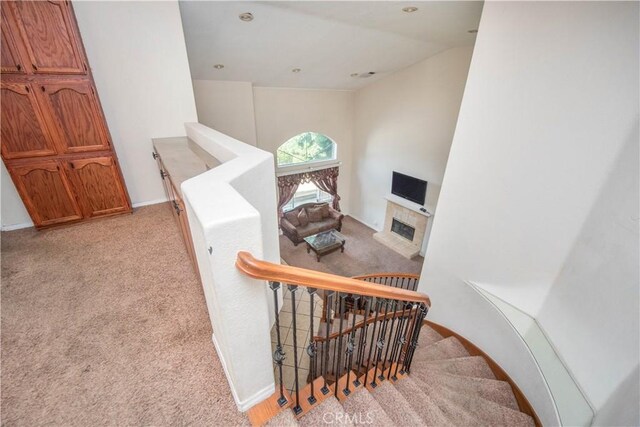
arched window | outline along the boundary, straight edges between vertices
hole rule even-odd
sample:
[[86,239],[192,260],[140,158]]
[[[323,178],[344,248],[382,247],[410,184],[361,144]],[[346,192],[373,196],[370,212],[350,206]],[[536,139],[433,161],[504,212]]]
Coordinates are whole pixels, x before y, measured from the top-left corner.
[[277,151],[277,163],[278,167],[335,160],[337,152],[335,142],[326,136],[315,132],[305,132],[291,138],[279,147]]

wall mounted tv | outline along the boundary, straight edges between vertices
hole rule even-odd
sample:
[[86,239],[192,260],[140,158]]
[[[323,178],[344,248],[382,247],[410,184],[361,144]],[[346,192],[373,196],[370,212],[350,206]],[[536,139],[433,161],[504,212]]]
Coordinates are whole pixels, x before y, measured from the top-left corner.
[[420,205],[424,205],[425,201],[427,182],[410,176],[399,173],[394,171],[392,179],[392,194],[396,195],[416,203]]

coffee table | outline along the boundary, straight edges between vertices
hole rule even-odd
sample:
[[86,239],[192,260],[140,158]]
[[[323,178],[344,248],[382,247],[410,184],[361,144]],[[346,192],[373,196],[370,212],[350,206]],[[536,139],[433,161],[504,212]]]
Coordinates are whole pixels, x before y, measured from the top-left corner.
[[344,252],[344,247],[346,240],[342,234],[336,230],[330,230],[323,232],[304,238],[304,239],[307,244],[307,253],[309,253],[312,249],[316,255],[317,261],[319,262],[321,257],[338,249]]

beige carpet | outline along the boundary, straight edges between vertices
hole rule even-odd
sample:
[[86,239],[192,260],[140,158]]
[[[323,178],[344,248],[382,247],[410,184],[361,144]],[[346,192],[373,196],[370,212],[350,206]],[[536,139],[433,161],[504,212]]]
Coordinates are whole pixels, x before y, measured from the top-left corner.
[[410,261],[377,241],[373,238],[374,230],[347,215],[343,221],[342,234],[346,236],[345,253],[338,251],[322,256],[320,262],[316,262],[315,253],[307,254],[306,243],[301,243],[297,247],[284,235],[280,235],[280,242],[281,258],[289,265],[326,272],[349,277],[359,275],[382,272],[398,272],[420,274],[424,258],[419,256]]
[[138,209],[134,214],[41,232],[31,229],[2,233],[1,340],[1,400],[2,424],[8,426],[65,425],[232,425],[248,424],[246,417],[237,411],[221,366],[211,341],[211,329],[202,289],[193,272],[169,207],[165,204]]

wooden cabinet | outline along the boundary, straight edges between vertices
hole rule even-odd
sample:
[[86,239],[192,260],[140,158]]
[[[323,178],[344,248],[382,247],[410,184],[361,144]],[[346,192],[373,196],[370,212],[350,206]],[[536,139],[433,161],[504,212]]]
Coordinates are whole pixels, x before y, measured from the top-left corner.
[[156,159],[163,185],[173,216],[177,223],[189,257],[197,273],[198,273],[197,261],[192,239],[185,205],[175,183],[173,181],[159,154],[154,151],[152,156]]
[[2,42],[0,45],[1,52],[0,63],[0,71],[3,73],[10,73],[25,74],[25,69],[16,42],[13,37],[14,32],[9,28],[12,24],[8,18],[9,10],[8,2],[3,1],[1,5],[1,22],[0,20]]
[[80,205],[85,217],[94,217],[130,211],[130,207],[123,188],[119,170],[112,155],[103,157],[91,157],[72,160],[68,160],[66,164],[69,176],[80,202]]
[[19,193],[37,228],[131,211],[131,205],[109,134],[91,72],[88,67],[71,4],[66,1],[21,1],[1,1],[2,61],[1,65],[0,102],[1,154]]
[[42,226],[48,226],[82,219],[82,214],[71,187],[62,167],[57,160],[45,160],[17,166],[9,165],[8,170],[35,224]]
[[64,80],[42,83],[38,87],[37,92],[46,116],[50,119],[50,127],[54,130],[59,147],[63,152],[68,153],[103,150],[109,149],[109,141],[100,110],[92,85],[88,80]]
[[1,147],[2,156],[6,159],[55,155],[56,151],[52,135],[47,128],[46,123],[35,97],[33,86],[28,83],[9,83],[2,81],[0,85],[0,105],[1,109],[0,113]]
[[12,13],[9,19],[13,18],[18,29],[24,53],[27,60],[27,70],[37,74],[85,74],[87,70],[83,54],[81,50],[69,3],[65,1],[8,1],[10,6],[7,10],[7,14]]

